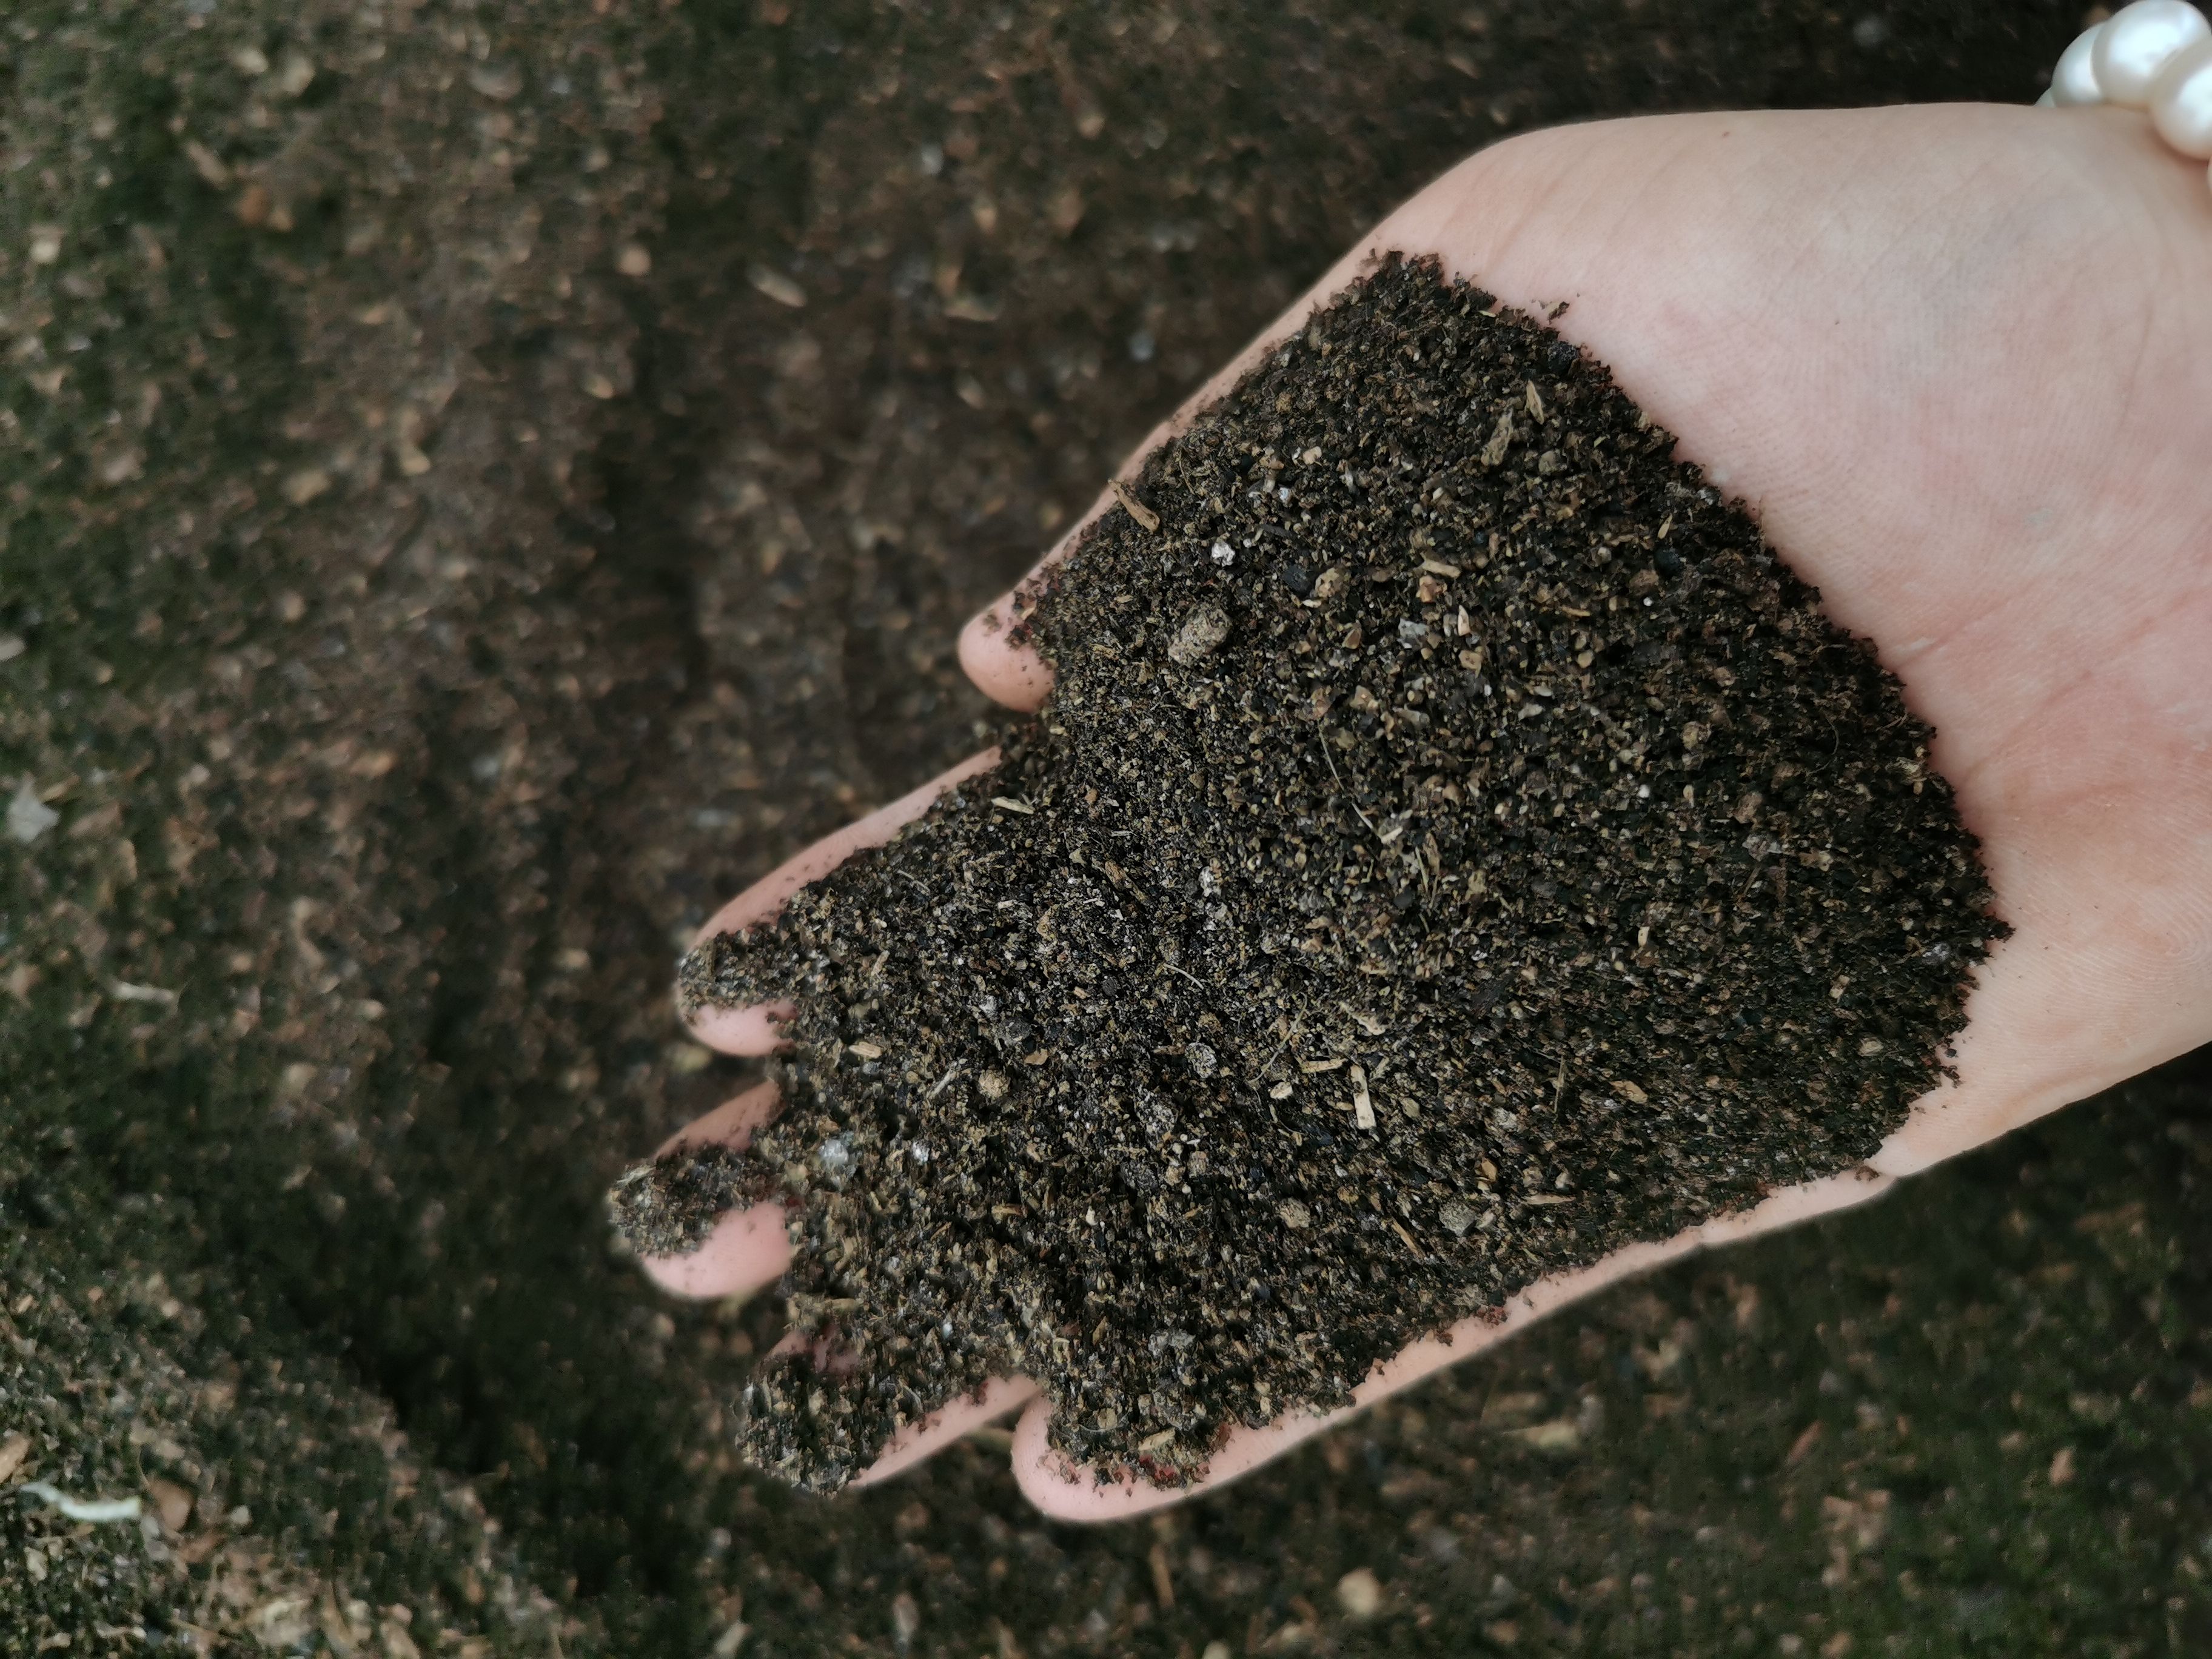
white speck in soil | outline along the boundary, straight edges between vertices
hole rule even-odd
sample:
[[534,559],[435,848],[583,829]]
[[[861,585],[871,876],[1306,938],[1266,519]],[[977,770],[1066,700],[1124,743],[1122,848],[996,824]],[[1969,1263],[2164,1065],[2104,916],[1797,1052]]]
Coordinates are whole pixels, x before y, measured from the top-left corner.
[[8,809],[7,825],[10,836],[18,842],[27,845],[36,842],[60,822],[60,814],[40,801],[29,780],[21,784]]

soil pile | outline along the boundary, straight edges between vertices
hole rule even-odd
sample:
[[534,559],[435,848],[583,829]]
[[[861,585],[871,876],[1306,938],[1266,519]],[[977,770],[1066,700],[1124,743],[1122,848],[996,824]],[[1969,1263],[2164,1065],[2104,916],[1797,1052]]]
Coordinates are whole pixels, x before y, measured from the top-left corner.
[[1057,574],[1030,626],[1059,675],[1054,704],[1009,738],[1004,765],[800,897],[772,930],[712,940],[684,964],[690,1003],[797,999],[781,1120],[760,1136],[739,1191],[793,1203],[792,1320],[859,1363],[828,1374],[797,1360],[750,1386],[743,1438],[756,1458],[811,1486],[841,1486],[901,1426],[1000,1373],[1027,1371],[1048,1389],[1064,1449],[1166,1483],[1192,1479],[1229,1426],[1342,1402],[1377,1359],[1532,1282],[1863,1158],[1938,1076],[1971,970],[1997,934],[1984,878],[1897,684],[1626,398],[1557,334],[1425,264],[1389,260],[1162,451]]

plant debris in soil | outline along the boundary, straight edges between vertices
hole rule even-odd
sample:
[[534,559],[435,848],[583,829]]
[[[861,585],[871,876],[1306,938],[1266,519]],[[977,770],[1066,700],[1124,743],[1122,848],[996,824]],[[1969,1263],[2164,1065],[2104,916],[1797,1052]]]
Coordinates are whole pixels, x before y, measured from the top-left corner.
[[1379,1359],[1531,1284],[1864,1159],[1941,1076],[1973,966],[2003,931],[1970,836],[1897,683],[1638,410],[1571,343],[1427,263],[1389,257],[1164,447],[1053,575],[1024,629],[1055,665],[1054,701],[1007,736],[1002,766],[796,896],[773,927],[709,940],[682,965],[686,1006],[793,1000],[779,1117],[706,1184],[789,1209],[791,1322],[812,1339],[744,1389],[740,1444],[759,1463],[817,1490],[842,1486],[901,1428],[1009,1371],[1036,1377],[1053,1407],[1053,1443],[1098,1469],[1188,1482],[1231,1427],[1340,1405]]

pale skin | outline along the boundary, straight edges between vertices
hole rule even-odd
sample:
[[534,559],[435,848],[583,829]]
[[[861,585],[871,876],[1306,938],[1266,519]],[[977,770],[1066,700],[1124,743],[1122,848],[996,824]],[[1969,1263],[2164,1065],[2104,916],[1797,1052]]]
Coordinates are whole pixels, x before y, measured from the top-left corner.
[[[1893,1183],[2212,1039],[2212,200],[2203,167],[2163,149],[2140,113],[1959,106],[1882,111],[1668,117],[1534,133],[1476,155],[1401,207],[1138,451],[1123,471],[1347,283],[1377,251],[1429,253],[1516,307],[1539,313],[1566,301],[1558,329],[1594,355],[1726,492],[1740,495],[1841,624],[1869,638],[1938,736],[1931,756],[1982,843],[2001,914],[2016,930],[1982,969],[1954,1056],[1959,1079],[1925,1096],[1866,1166],[1774,1194],[1756,1207],[1528,1287],[1497,1326],[1475,1321],[1414,1345],[1373,1371],[1348,1410],[1232,1431],[1199,1487],[1170,1491],[1068,1467],[1047,1444],[1048,1407],[1028,1380],[1012,1376],[902,1435],[864,1480],[884,1480],[1014,1408],[1013,1473],[1038,1509],[1072,1521],[1126,1517],[1221,1485],[1441,1367],[1466,1358],[1577,1297],[1668,1261],[1869,1200]],[[686,1296],[730,1296],[773,1283],[790,1259],[781,1210],[727,1215],[696,1255],[645,1264],[662,1285]],[[856,848],[885,841],[945,787],[995,763],[988,752],[819,842],[727,904],[707,932],[755,926]],[[1012,709],[1035,709],[1049,692],[1049,668],[1007,636],[1012,594],[964,630],[961,660],[980,688]],[[763,1054],[778,1042],[774,1007],[702,1012],[695,1035],[732,1054]],[[743,1141],[775,1108],[763,1085],[687,1127],[677,1139]]]

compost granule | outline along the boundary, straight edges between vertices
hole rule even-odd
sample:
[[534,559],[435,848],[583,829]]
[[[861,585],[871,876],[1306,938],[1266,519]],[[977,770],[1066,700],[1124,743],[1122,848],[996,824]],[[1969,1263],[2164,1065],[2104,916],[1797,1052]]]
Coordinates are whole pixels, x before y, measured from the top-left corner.
[[1379,1359],[1531,1284],[1863,1160],[1941,1076],[1974,965],[2002,933],[1978,856],[1898,684],[1622,393],[1569,343],[1426,263],[1389,258],[1164,447],[1053,575],[1024,629],[1055,665],[1053,702],[1007,734],[1003,764],[795,898],[773,927],[702,945],[682,968],[688,1006],[793,1000],[789,1050],[772,1067],[786,1103],[727,1184],[737,1196],[789,1206],[791,1322],[812,1339],[745,1388],[740,1441],[759,1462],[819,1490],[842,1486],[900,1428],[1003,1372],[1036,1377],[1054,1407],[1053,1441],[1074,1457],[1168,1484],[1194,1479],[1229,1427],[1340,1404]]

